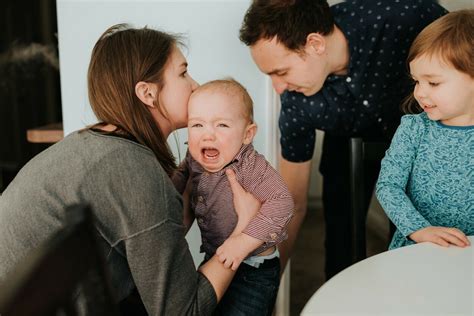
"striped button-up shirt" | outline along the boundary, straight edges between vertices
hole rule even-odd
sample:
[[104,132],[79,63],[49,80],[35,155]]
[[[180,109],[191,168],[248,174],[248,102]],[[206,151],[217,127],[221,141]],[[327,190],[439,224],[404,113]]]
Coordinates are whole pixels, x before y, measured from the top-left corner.
[[188,151],[186,157],[173,177],[173,182],[180,193],[184,192],[188,179],[191,179],[192,187],[190,197],[190,205],[201,231],[202,240],[201,251],[212,256],[219,246],[229,237],[236,225],[238,219],[234,208],[232,191],[225,172],[228,167],[234,170],[238,181],[246,191],[250,192],[262,203],[259,211],[246,228],[243,233],[262,241],[263,245],[250,254],[256,255],[279,243],[287,238],[286,228],[293,214],[294,205],[293,200],[286,185],[280,175],[266,160],[263,155],[259,154],[251,145],[243,145],[239,152],[227,166],[218,172],[208,172],[192,158]]

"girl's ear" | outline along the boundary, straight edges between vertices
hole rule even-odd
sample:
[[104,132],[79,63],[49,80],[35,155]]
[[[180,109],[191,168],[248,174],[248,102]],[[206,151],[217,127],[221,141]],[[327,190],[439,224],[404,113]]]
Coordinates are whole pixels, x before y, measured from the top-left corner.
[[250,123],[246,128],[244,137],[243,142],[243,144],[248,144],[252,143],[254,137],[255,137],[257,130],[258,129],[256,124],[254,123]]
[[156,84],[149,83],[147,82],[141,81],[136,84],[135,89],[135,93],[137,96],[143,103],[152,108],[155,108],[155,102],[158,90],[158,88]]

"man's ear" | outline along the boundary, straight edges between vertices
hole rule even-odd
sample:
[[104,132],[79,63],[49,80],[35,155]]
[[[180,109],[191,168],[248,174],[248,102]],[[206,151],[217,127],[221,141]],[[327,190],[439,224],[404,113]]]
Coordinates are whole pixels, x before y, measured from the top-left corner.
[[254,123],[250,123],[246,128],[246,129],[244,137],[243,144],[248,144],[252,143],[253,139],[255,136],[257,132],[257,125]]
[[143,81],[139,81],[135,86],[135,93],[140,100],[145,104],[150,107],[153,108],[155,107],[155,102],[158,91],[158,88],[156,84],[148,83]]
[[311,33],[307,35],[305,48],[307,53],[309,52],[313,52],[319,55],[321,55],[325,52],[326,46],[326,38],[322,35],[319,33]]

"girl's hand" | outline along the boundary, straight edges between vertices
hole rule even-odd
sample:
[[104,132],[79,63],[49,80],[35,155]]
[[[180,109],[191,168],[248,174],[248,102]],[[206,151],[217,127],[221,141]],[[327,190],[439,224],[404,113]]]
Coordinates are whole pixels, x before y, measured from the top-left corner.
[[428,241],[439,245],[445,247],[449,247],[450,244],[455,245],[461,247],[465,247],[470,245],[469,239],[466,236],[462,231],[456,228],[439,227],[430,226],[416,231],[409,236],[412,240],[418,243]]
[[261,207],[261,203],[250,193],[244,190],[237,180],[234,171],[230,169],[226,169],[226,174],[232,190],[234,207],[236,211],[238,218],[238,222],[234,230],[233,234],[240,234],[250,221],[257,213]]

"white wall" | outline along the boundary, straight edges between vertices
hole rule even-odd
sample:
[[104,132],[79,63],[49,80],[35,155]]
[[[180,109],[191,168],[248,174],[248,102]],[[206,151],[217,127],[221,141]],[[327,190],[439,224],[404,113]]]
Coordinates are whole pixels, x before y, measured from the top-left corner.
[[463,9],[474,9],[474,0],[440,0],[439,3],[449,11],[453,11]]

